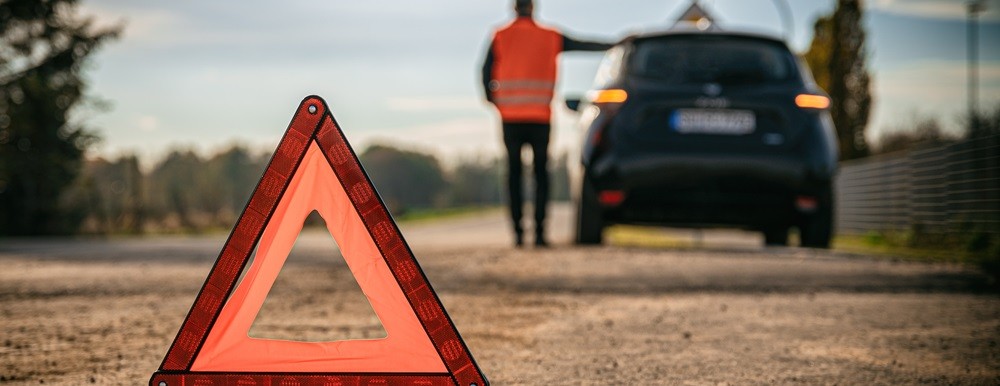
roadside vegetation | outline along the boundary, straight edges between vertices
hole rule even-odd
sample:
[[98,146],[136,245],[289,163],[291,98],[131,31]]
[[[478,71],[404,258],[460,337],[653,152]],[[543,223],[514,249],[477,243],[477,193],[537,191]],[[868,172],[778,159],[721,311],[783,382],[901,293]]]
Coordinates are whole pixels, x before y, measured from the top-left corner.
[[[72,213],[79,221],[74,233],[94,234],[199,233],[221,231],[231,228],[242,211],[270,158],[270,153],[235,145],[216,153],[204,157],[192,149],[175,149],[145,171],[136,155],[126,155],[113,159],[95,158],[84,161],[80,175],[65,193],[60,203],[65,211]],[[459,159],[454,165],[444,166],[432,153],[375,143],[359,153],[359,157],[380,195],[396,219],[402,221],[416,221],[465,215],[499,207],[502,203],[505,175],[497,158],[478,156]],[[569,195],[566,171],[567,156],[557,158],[552,168],[553,200],[567,200]],[[320,224],[315,218],[306,224]]]
[[[917,230],[904,232],[893,231],[871,232],[861,235],[836,235],[831,250],[891,260],[931,263],[949,263],[980,267],[996,277],[1000,277],[1000,238],[981,232],[958,233],[945,235],[924,233]],[[609,244],[618,246],[654,249],[692,249],[703,248],[706,244],[701,237],[701,231],[693,229],[691,236],[684,233],[666,232],[663,228],[625,225],[617,225],[609,228],[607,236]],[[794,233],[790,238],[790,245],[797,245],[797,238]]]
[[75,0],[5,0],[0,3],[0,235],[23,235],[65,233],[73,233],[77,219],[70,216],[59,205],[60,197],[79,174],[88,148],[97,140],[95,129],[75,118],[82,112],[101,110],[102,101],[88,95],[88,84],[84,71],[96,52],[119,35],[122,26],[106,28],[95,27],[92,19],[78,15]]
[[975,232],[964,234],[928,234],[911,231],[904,232],[892,231],[873,231],[863,235],[840,235],[835,239],[834,248],[845,251],[876,255],[884,255],[916,261],[979,264],[1000,264],[1000,238],[985,233]]

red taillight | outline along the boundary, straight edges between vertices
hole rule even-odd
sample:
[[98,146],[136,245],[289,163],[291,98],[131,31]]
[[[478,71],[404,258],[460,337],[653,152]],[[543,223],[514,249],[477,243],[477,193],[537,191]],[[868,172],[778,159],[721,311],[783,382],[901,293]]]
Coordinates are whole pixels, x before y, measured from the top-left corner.
[[625,192],[620,190],[606,190],[604,191],[600,191],[598,196],[598,200],[602,205],[607,206],[617,206],[621,204],[625,199]]
[[808,109],[825,109],[829,108],[830,104],[830,100],[827,96],[808,94],[801,94],[796,96],[795,101],[796,105],[801,108]]
[[797,209],[803,212],[811,212],[815,211],[818,207],[818,201],[816,197],[810,196],[797,196],[795,201],[795,205]]

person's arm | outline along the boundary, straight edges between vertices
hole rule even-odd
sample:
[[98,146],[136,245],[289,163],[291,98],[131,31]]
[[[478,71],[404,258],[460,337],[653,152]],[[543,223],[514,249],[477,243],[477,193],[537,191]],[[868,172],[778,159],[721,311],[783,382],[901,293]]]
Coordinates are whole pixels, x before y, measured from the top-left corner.
[[614,43],[608,43],[588,41],[578,40],[572,38],[565,35],[563,35],[563,51],[602,51],[607,50],[613,47]]
[[493,44],[491,41],[490,47],[489,45],[482,67],[482,72],[481,77],[482,85],[486,100],[491,103],[493,103],[493,93],[490,87],[490,84],[492,80],[492,72],[494,61]]

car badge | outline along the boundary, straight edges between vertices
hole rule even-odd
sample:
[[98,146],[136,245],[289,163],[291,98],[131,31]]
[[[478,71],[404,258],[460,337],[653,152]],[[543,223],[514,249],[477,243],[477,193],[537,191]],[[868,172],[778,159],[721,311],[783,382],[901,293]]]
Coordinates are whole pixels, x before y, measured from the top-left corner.
[[718,96],[722,90],[721,86],[717,83],[708,83],[704,85],[703,90],[704,94],[711,96]]

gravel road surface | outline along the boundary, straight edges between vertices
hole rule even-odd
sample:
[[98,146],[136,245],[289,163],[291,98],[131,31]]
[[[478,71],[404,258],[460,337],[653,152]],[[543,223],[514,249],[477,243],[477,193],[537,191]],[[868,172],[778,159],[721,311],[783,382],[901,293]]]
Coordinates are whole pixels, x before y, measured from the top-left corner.
[[[493,384],[666,384],[689,385],[803,384],[877,385],[922,384],[1000,384],[1000,293],[995,279],[972,267],[910,263],[832,252],[785,248],[762,248],[757,235],[723,231],[705,232],[672,231],[674,237],[691,239],[698,248],[654,249],[620,246],[581,248],[568,246],[568,234],[556,234],[553,249],[511,249],[505,220],[499,211],[486,215],[406,225],[403,232],[479,364]],[[0,240],[0,384],[143,385],[158,366],[224,242],[225,235],[201,237],[159,237],[136,239],[75,240],[71,239]],[[252,336],[306,340],[376,338],[385,334],[328,236],[314,229],[303,234],[250,332]],[[568,229],[569,208],[555,207],[552,229]]]

